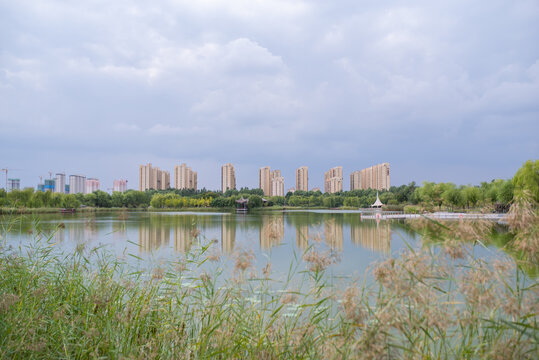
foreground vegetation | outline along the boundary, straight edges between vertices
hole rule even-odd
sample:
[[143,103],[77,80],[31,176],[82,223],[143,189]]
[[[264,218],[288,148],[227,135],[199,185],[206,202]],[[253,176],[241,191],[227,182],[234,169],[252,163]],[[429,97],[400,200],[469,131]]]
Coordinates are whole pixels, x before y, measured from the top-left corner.
[[410,249],[373,266],[363,279],[349,279],[338,285],[325,273],[338,259],[338,254],[322,250],[317,239],[309,239],[310,245],[297,264],[293,264],[286,279],[275,278],[269,261],[261,270],[254,267],[252,253],[240,249],[234,256],[234,269],[230,278],[221,271],[225,263],[212,243],[199,238],[199,244],[178,261],[146,271],[138,271],[101,249],[87,249],[82,242],[74,254],[58,255],[48,236],[36,232],[36,242],[25,255],[4,246],[0,251],[0,359],[47,358],[255,358],[337,359],[440,358],[536,359],[539,355],[539,335],[537,317],[539,310],[539,284],[523,272],[521,265],[538,266],[539,241],[537,204],[524,197],[512,207],[508,221],[514,238],[506,249],[523,252],[522,260],[516,263],[508,257],[488,263],[474,258],[470,243],[484,241],[484,235],[493,229],[490,223],[427,223],[444,231],[435,232],[441,251],[431,249]]
[[[322,193],[318,191],[298,191],[288,194],[284,197],[264,197],[261,189],[251,189],[229,190],[224,193],[203,189],[198,191],[170,189],[163,191],[152,190],[143,192],[131,190],[124,193],[115,192],[111,195],[100,190],[90,194],[65,194],[46,192],[35,192],[32,188],[7,193],[0,189],[0,207],[9,208],[78,208],[82,205],[95,208],[146,208],[150,207],[159,209],[204,208],[232,208],[236,206],[236,199],[249,198],[249,208],[278,206],[320,208],[334,208],[345,207],[349,208],[368,207],[375,202],[377,191],[372,189],[364,190],[345,191],[334,194]],[[511,180],[496,180],[481,183],[480,186],[457,186],[452,183],[439,183],[425,182],[419,187],[413,182],[408,185],[394,186],[388,191],[380,191],[380,198],[388,210],[403,210],[407,212],[419,212],[439,210],[462,210],[482,208],[501,211],[508,209],[514,195],[528,190],[539,202],[539,160],[529,161],[524,164]]]

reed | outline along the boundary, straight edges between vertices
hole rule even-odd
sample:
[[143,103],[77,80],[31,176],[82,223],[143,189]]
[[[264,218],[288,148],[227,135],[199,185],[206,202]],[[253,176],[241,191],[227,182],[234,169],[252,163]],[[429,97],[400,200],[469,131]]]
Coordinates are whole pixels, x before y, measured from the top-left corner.
[[181,261],[162,265],[149,272],[137,271],[104,249],[79,248],[72,254],[56,253],[51,238],[36,231],[34,244],[23,251],[2,246],[0,252],[0,359],[57,358],[167,359],[172,358],[193,359],[206,358],[229,359],[337,359],[442,358],[535,359],[539,357],[537,315],[539,311],[539,286],[535,279],[529,277],[508,257],[491,264],[475,259],[469,248],[460,243],[453,244],[459,256],[450,252],[412,249],[373,265],[368,275],[373,281],[353,281],[337,287],[325,273],[338,258],[334,253],[321,251],[315,238],[284,279],[273,279],[270,263],[259,272],[253,266],[253,255],[246,250],[236,253],[232,277],[226,278],[217,267],[211,272],[204,265],[208,259],[217,263],[223,260],[212,251],[213,241],[200,241]]

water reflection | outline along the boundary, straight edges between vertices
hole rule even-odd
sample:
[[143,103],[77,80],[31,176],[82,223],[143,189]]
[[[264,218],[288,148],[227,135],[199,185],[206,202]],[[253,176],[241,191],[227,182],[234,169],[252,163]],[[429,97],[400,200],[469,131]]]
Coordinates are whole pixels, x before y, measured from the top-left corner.
[[164,245],[168,246],[170,242],[170,233],[169,229],[162,227],[155,226],[150,223],[141,223],[139,226],[139,247],[141,251],[145,252],[149,252],[157,249]]
[[221,244],[222,252],[228,254],[232,253],[234,249],[235,240],[236,236],[236,221],[227,221],[228,219],[223,216],[221,224]]
[[120,240],[125,238],[126,236],[126,225],[125,221],[119,220],[113,220],[112,223],[112,235],[114,240]]
[[300,249],[304,250],[308,247],[309,243],[308,241],[309,239],[309,228],[308,224],[296,224],[296,246]]
[[234,214],[150,213],[126,213],[70,215],[43,215],[39,222],[33,222],[30,218],[12,227],[11,233],[19,233],[22,238],[30,238],[41,231],[45,234],[54,234],[56,243],[63,244],[97,241],[104,244],[108,242],[118,244],[130,238],[138,240],[140,252],[150,252],[163,247],[168,247],[175,252],[182,253],[188,252],[199,237],[203,242],[215,239],[220,242],[221,251],[225,254],[232,253],[239,242],[251,242],[253,236],[258,235],[259,250],[266,250],[284,243],[301,250],[305,250],[311,242],[324,242],[329,247],[339,252],[354,248],[361,248],[386,254],[391,252],[391,243],[392,229],[402,229],[403,236],[412,237],[399,224],[382,221],[378,224],[374,221],[362,221],[358,214],[346,213],[298,212],[280,212],[239,216]]
[[259,232],[259,241],[261,249],[269,249],[273,246],[280,245],[284,237],[284,231],[285,227],[284,222],[284,214],[277,214],[279,215],[263,216],[261,226]]
[[391,225],[387,222],[376,223],[371,221],[366,221],[359,224],[351,224],[350,231],[351,229],[351,242],[364,248],[382,252],[388,255],[391,251]]
[[324,228],[325,240],[327,244],[330,248],[335,250],[342,251],[343,247],[343,226],[342,217],[334,217],[325,219],[324,224]]

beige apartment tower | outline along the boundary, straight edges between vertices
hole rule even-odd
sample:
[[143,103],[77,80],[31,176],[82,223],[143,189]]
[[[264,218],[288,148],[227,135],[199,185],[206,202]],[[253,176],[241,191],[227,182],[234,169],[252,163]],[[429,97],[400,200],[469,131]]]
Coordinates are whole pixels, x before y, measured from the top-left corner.
[[308,168],[307,166],[303,166],[297,169],[296,170],[296,190],[304,191],[308,191]]
[[350,191],[362,189],[361,188],[361,171],[355,171],[350,174]]
[[271,181],[271,191],[270,195],[273,196],[280,196],[284,197],[284,177],[281,176],[281,171],[279,170],[273,170],[275,171],[271,171],[270,175]]
[[147,163],[149,164],[139,166],[139,190],[143,191],[151,189],[160,190],[165,190],[170,188],[170,173],[166,171],[163,171],[156,167],[154,168],[151,163]]
[[342,166],[338,166],[333,168],[332,168],[324,174],[324,191],[327,193],[335,193],[343,191],[343,177]]
[[222,191],[223,193],[230,189],[235,189],[236,187],[236,180],[234,166],[230,163],[226,163],[228,164],[223,165],[221,169],[221,183]]
[[353,172],[350,176],[350,190],[370,189],[383,190],[389,190],[390,186],[390,163],[381,163],[362,170]]
[[265,196],[271,196],[271,171],[269,166],[266,166],[259,169],[259,188],[262,189]]
[[194,171],[188,166],[184,163],[180,165],[176,165],[174,171],[175,178],[174,181],[174,188],[179,189],[190,189],[197,190],[197,172]]

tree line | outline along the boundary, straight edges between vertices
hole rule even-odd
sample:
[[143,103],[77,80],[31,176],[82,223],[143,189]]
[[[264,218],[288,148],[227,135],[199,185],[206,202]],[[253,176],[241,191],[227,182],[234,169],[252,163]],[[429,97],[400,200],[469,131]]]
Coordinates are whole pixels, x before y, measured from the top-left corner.
[[368,207],[375,202],[377,193],[388,209],[402,209],[406,206],[422,208],[427,210],[444,209],[452,210],[474,208],[498,204],[509,205],[514,197],[528,195],[539,203],[539,160],[529,160],[520,168],[512,179],[483,182],[478,186],[466,185],[458,186],[450,182],[444,183],[424,182],[419,187],[414,181],[407,185],[393,186],[387,191],[379,191],[372,189],[347,191],[331,194],[318,191],[301,191],[289,192],[283,197],[276,196],[266,197],[261,189],[251,189],[245,188],[228,190],[224,193],[204,189],[198,190],[186,189],[180,190],[176,189],[139,191],[129,190],[124,193],[114,192],[110,194],[99,190],[89,194],[66,194],[36,191],[30,188],[8,192],[0,188],[0,206],[16,208],[76,208],[83,206],[102,208],[144,208],[173,209],[202,207],[231,208],[236,206],[236,200],[242,198],[249,199],[248,208],[269,206],[310,207],[330,208],[349,207],[353,208]]

